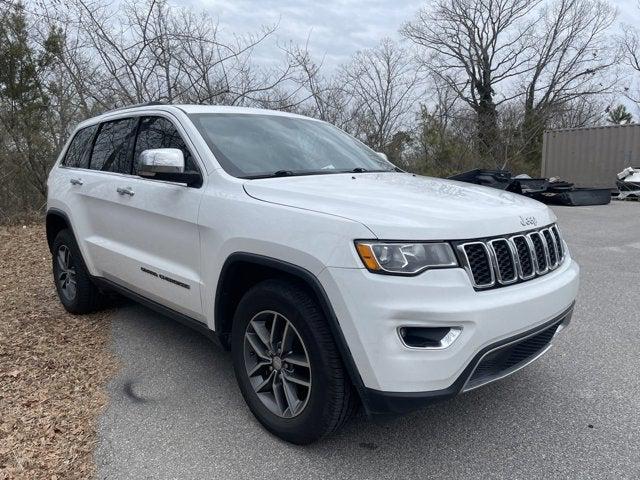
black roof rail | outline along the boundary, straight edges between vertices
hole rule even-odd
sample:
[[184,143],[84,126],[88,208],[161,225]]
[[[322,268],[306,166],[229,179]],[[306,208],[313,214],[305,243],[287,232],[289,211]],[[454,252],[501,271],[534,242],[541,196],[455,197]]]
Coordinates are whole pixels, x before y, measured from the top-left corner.
[[151,102],[146,102],[135,104],[120,107],[103,112],[103,114],[119,111],[138,107],[150,106],[167,105],[169,105],[167,103],[159,101],[149,101]]

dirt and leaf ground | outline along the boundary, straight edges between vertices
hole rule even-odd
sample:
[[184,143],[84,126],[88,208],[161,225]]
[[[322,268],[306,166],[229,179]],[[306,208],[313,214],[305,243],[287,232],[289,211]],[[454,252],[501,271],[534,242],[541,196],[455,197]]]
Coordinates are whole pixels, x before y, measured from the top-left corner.
[[58,301],[51,277],[51,262],[42,224],[33,224],[26,226],[0,226],[0,480],[17,478],[40,479],[84,479],[92,476],[94,470],[92,457],[96,441],[96,419],[106,402],[104,387],[117,368],[115,359],[109,349],[110,327],[108,312],[84,316],[73,316],[65,312]]

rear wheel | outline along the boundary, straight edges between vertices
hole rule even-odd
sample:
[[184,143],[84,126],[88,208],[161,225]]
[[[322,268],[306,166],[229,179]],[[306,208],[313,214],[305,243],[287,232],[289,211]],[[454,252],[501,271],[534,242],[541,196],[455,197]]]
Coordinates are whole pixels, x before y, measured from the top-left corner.
[[74,237],[70,230],[64,229],[58,233],[54,240],[52,248],[53,273],[55,285],[59,298],[65,309],[71,313],[78,314],[90,313],[98,309],[102,306],[103,297],[99,290],[93,283],[87,270]]
[[253,414],[268,430],[283,439],[296,444],[308,444],[336,430],[343,425],[355,409],[357,397],[351,385],[325,318],[317,304],[304,290],[291,283],[278,280],[267,280],[254,287],[245,294],[236,311],[232,335],[232,353],[235,373],[242,393]]

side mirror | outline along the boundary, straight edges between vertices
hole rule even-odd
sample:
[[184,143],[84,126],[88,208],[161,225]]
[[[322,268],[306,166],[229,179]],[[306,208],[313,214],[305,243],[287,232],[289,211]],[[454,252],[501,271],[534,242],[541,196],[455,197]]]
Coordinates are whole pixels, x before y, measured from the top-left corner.
[[383,152],[376,152],[378,156],[379,156],[385,160],[388,161],[388,159],[387,155]]
[[158,149],[151,149],[145,150],[140,154],[138,172],[140,176],[149,177],[154,177],[159,173],[183,173],[185,165],[183,153],[181,150],[172,148],[162,148]]
[[139,158],[138,173],[142,177],[185,184],[194,187],[200,187],[202,184],[201,174],[196,171],[185,171],[185,164],[183,152],[179,149],[171,148],[162,148],[158,149],[151,149],[145,150],[141,153]]

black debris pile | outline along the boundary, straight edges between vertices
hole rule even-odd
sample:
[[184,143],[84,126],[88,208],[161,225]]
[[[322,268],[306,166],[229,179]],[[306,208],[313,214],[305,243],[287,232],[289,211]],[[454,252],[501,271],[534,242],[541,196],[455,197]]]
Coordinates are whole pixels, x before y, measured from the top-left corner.
[[611,190],[607,188],[579,188],[568,182],[555,178],[531,178],[525,175],[513,176],[509,170],[494,170],[476,169],[449,177],[449,179],[491,187],[531,197],[547,204],[571,206],[602,205],[610,203],[611,199]]

